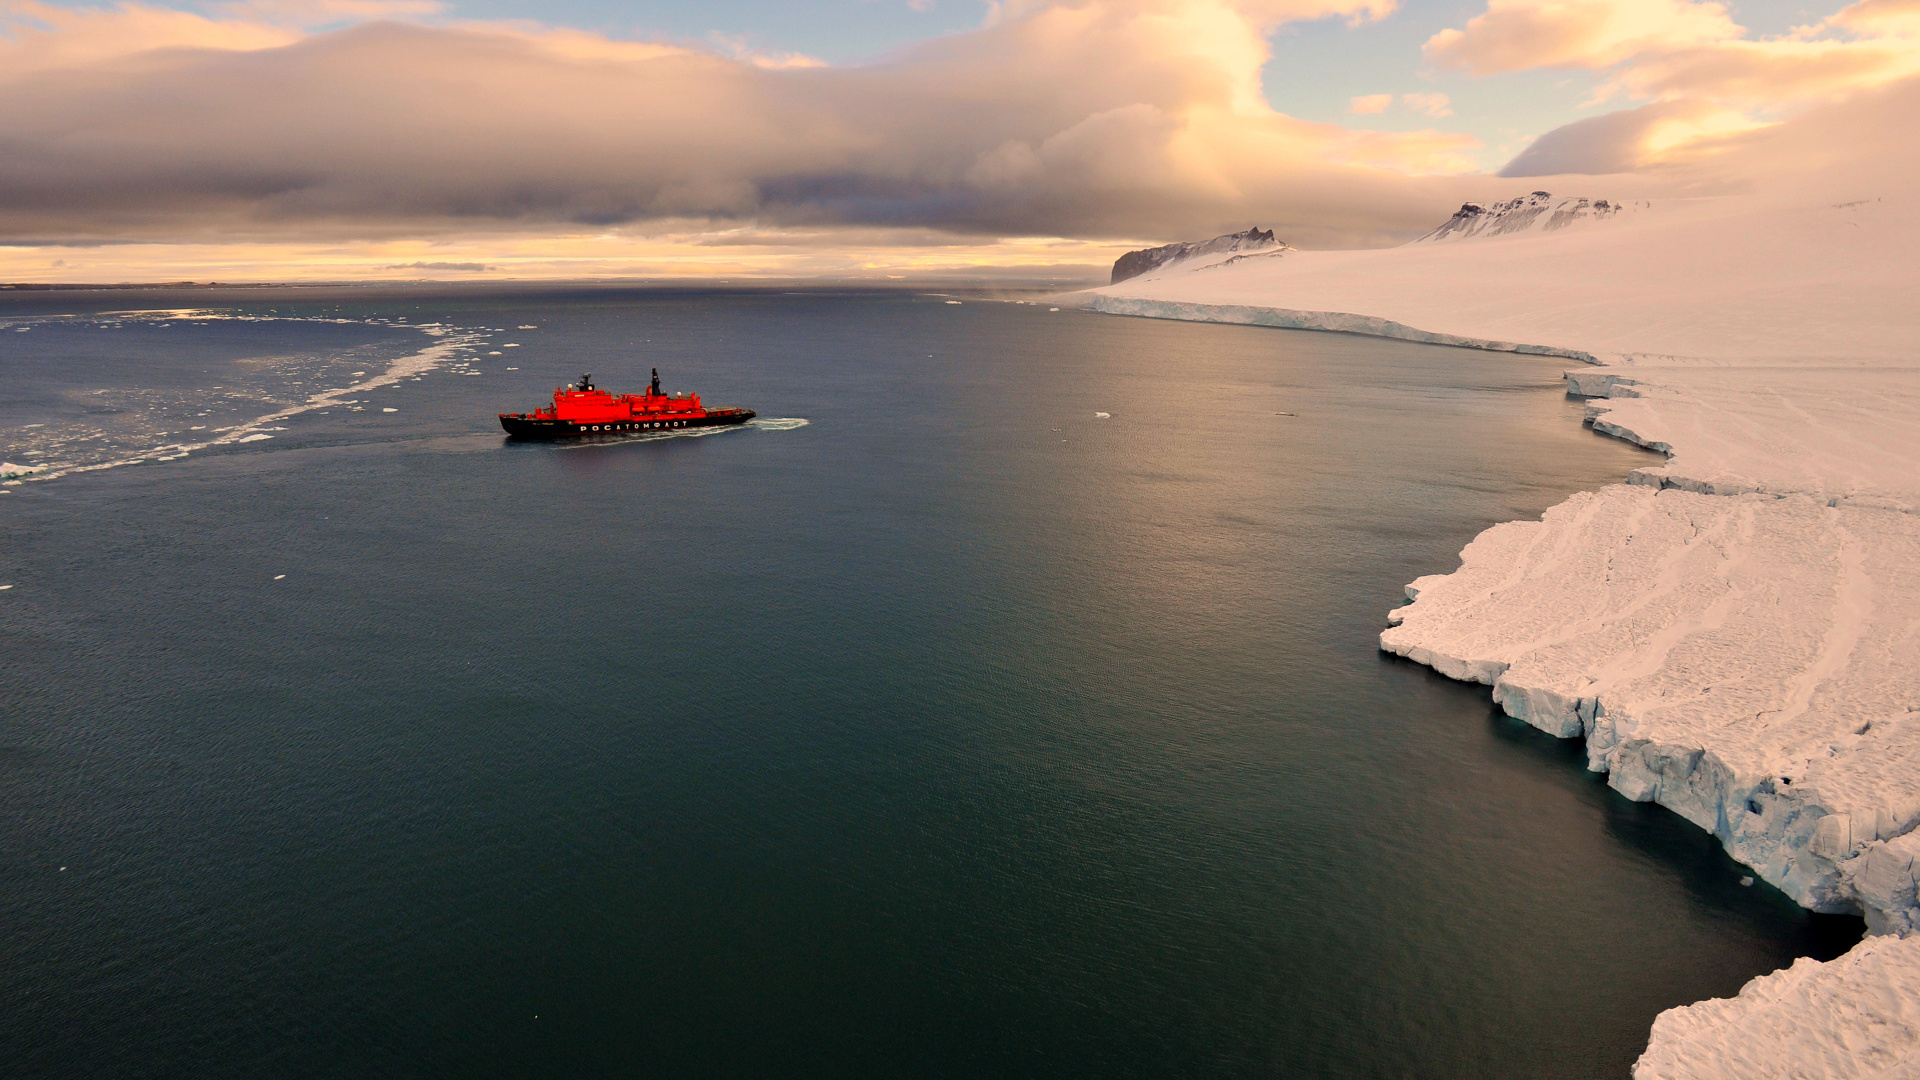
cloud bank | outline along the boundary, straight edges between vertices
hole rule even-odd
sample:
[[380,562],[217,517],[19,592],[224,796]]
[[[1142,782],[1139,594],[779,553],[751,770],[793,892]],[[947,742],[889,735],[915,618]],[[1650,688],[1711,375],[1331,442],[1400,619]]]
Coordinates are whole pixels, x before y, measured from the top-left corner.
[[1457,184],[1421,175],[1466,172],[1473,139],[1434,130],[1386,134],[1302,121],[1273,111],[1260,90],[1266,31],[1283,20],[1329,16],[1366,20],[1388,9],[1379,0],[1089,0],[1002,5],[988,26],[857,67],[821,67],[541,28],[368,22],[321,34],[262,20],[253,8],[219,20],[138,6],[71,12],[15,2],[13,39],[0,47],[0,100],[33,104],[0,110],[0,238],[14,240],[372,237],[461,229],[609,228],[664,221],[751,221],[769,226],[925,227],[964,235],[1116,237],[1200,234],[1260,222],[1309,243],[1367,243],[1420,227],[1458,194]]
[[1920,0],[1861,0],[1823,20],[1773,38],[1751,39],[1722,3],[1699,0],[1490,0],[1487,10],[1460,29],[1443,30],[1425,43],[1426,56],[1439,64],[1483,76],[1537,68],[1595,71],[1605,74],[1591,104],[1623,99],[1649,102],[1635,110],[1576,122],[1544,136],[1500,172],[1509,177],[1564,171],[1609,172],[1639,169],[1685,160],[1691,150],[1710,150],[1721,138],[1762,127],[1804,108],[1838,101],[1920,75]]
[[[798,55],[758,55],[737,40],[694,44],[627,40],[528,24],[445,23],[437,0],[239,0],[196,14],[133,3],[65,9],[30,0],[0,0],[0,264],[24,265],[4,252],[166,245],[212,273],[269,259],[273,244],[329,265],[358,257],[370,267],[621,267],[621,253],[671,251],[675,267],[737,269],[780,249],[842,250],[840,265],[899,266],[936,251],[977,262],[994,246],[1028,260],[1102,261],[1101,244],[1202,237],[1260,224],[1302,247],[1371,246],[1417,236],[1463,201],[1518,193],[1473,171],[1474,139],[1444,129],[1461,105],[1438,90],[1353,97],[1348,110],[1421,129],[1386,133],[1292,118],[1269,106],[1261,81],[1269,34],[1284,23],[1328,17],[1359,25],[1391,15],[1393,0],[1004,0],[980,29],[920,44],[866,65],[828,66]],[[1721,4],[1696,0],[1491,0],[1484,12],[1426,42],[1431,63],[1478,77],[1545,67],[1597,73],[1596,101],[1639,106],[1569,125],[1536,140],[1502,175],[1641,172],[1639,193],[1669,182],[1701,187],[1701,165],[1733,139],[1805,109],[1920,75],[1920,0],[1864,0],[1784,37],[1753,41]],[[1606,194],[1627,197],[1631,185],[1616,177]]]

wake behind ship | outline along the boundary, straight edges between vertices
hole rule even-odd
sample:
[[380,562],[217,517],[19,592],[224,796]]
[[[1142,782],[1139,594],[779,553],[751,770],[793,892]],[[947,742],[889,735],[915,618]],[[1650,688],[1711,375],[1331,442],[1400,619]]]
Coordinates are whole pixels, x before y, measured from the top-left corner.
[[624,394],[617,397],[593,385],[590,374],[583,376],[577,385],[569,384],[554,391],[552,405],[530,413],[499,414],[500,423],[511,438],[552,439],[612,433],[654,431],[740,424],[757,416],[754,410],[737,408],[711,409],[703,408],[698,394],[670,395],[662,393],[657,367],[649,388],[641,395]]

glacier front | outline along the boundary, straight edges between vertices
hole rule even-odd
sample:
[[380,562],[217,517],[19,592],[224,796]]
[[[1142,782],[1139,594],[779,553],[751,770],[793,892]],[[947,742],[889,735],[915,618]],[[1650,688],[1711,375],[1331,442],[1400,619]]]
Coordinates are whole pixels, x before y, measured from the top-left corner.
[[1586,738],[1589,763],[1626,797],[1663,804],[1714,835],[1754,872],[1814,910],[1862,913],[1872,936],[1831,963],[1806,960],[1749,984],[1738,997],[1669,1011],[1658,1019],[1635,1077],[1920,1076],[1920,901],[1920,308],[1920,149],[1903,135],[1920,111],[1918,84],[1782,123],[1719,159],[1727,174],[1763,178],[1713,196],[1628,201],[1527,194],[1470,206],[1420,241],[1383,250],[1303,252],[1194,269],[1172,264],[1077,298],[1092,311],[1353,332],[1564,357],[1584,364],[1566,376],[1596,429],[1667,453],[1667,462],[1556,506],[1540,520],[1496,525],[1466,547],[1458,570],[1415,580],[1381,637],[1381,648],[1488,686],[1503,710],[1557,736]]

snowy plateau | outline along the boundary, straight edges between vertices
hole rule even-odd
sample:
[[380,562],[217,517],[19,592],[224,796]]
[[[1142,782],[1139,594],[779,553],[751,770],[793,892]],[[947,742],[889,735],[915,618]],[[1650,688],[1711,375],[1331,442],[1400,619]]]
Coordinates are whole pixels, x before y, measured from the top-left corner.
[[1534,178],[1528,186],[1589,192],[1587,199],[1528,192],[1466,207],[1431,234],[1394,249],[1303,252],[1274,243],[1261,258],[1170,259],[1120,283],[1074,296],[1084,308],[1118,314],[1343,331],[1570,358],[1582,364],[1566,376],[1595,429],[1666,453],[1665,463],[1555,506],[1541,520],[1499,524],[1468,544],[1456,571],[1415,580],[1381,636],[1381,648],[1488,686],[1504,711],[1557,736],[1585,738],[1589,765],[1627,798],[1660,803],[1711,833],[1756,874],[1814,910],[1862,914],[1871,934],[1846,955],[1825,964],[1808,958],[1750,983],[1735,997],[1670,1010],[1659,1017],[1633,1074],[1640,1080],[1721,1077],[1920,1077],[1920,409],[1920,144],[1909,135],[1920,114],[1920,88],[1905,86],[1791,119],[1672,174]]

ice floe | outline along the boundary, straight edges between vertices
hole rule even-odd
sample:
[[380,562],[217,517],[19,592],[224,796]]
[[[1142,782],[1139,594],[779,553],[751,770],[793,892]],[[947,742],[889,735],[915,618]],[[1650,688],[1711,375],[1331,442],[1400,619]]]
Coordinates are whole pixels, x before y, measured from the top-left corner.
[[[239,424],[215,428],[212,437],[203,441],[148,448],[141,455],[170,450],[166,457],[124,456],[83,464],[59,464],[54,467],[0,465],[0,483],[19,484],[23,479],[44,480],[143,463],[150,460],[173,461],[208,448],[263,441],[274,437],[267,432],[288,430],[275,424],[308,412],[325,410],[338,406],[361,412],[360,400],[345,395],[395,386],[401,381],[413,381],[451,361],[456,354],[484,340],[484,330],[433,323],[407,326],[431,338],[431,344],[390,361],[384,370],[351,385],[324,389],[296,403]],[[272,316],[237,316],[230,313],[182,309],[177,311],[137,311],[102,313],[125,321],[159,316],[200,320],[275,321]],[[207,425],[197,425],[188,430],[204,431]],[[317,320],[333,322],[351,322],[357,320]],[[220,391],[225,386],[212,386],[209,390]],[[310,320],[282,317],[295,322]],[[356,378],[367,372],[352,372]],[[373,324],[384,320],[363,320]]]

